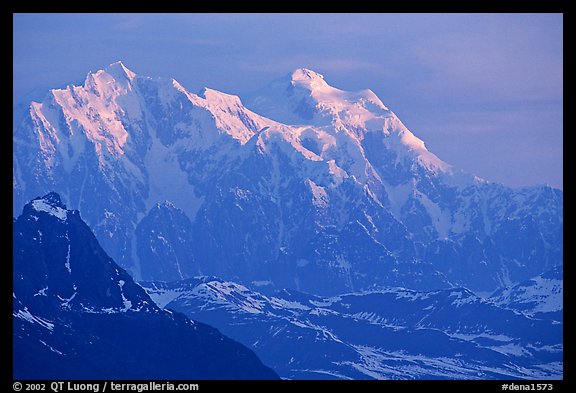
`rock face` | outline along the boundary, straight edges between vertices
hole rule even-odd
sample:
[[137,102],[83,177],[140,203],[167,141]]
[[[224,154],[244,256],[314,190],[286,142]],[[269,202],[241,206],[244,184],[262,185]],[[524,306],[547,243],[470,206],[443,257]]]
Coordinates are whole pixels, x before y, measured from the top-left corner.
[[[212,277],[199,277],[172,283],[142,283],[148,294],[162,307],[178,311],[219,328],[228,335],[252,348],[263,361],[275,369],[282,378],[297,379],[557,379],[562,377],[562,324],[550,319],[538,319],[496,305],[462,288],[423,292],[397,288],[327,297],[308,295],[293,290],[271,291],[264,285],[261,292],[251,290],[242,285]],[[550,294],[547,301],[543,291],[538,301],[548,304],[556,295]]]
[[143,277],[163,277],[167,281],[178,280],[191,276],[198,270],[194,261],[192,252],[193,246],[191,232],[191,222],[182,210],[168,202],[156,204],[142,220],[136,230],[138,259],[146,262],[141,265]]
[[50,91],[43,102],[31,103],[27,112],[14,123],[14,211],[18,213],[26,201],[52,190],[59,192],[70,207],[79,209],[109,255],[138,279],[167,281],[199,275],[215,275],[247,284],[260,281],[317,294],[329,294],[393,286],[421,289],[436,289],[455,285],[488,292],[535,276],[562,263],[563,192],[549,187],[508,188],[459,171],[433,155],[371,91],[347,92],[329,86],[321,75],[303,68],[246,97],[247,107],[238,97],[207,89],[193,95],[175,81],[139,76],[118,62],[103,70],[88,74],[84,85]]
[[13,353],[14,379],[278,379],[277,375],[270,369],[264,366],[251,350],[221,334],[218,330],[199,322],[191,321],[182,314],[161,310],[138,284],[105,253],[88,227],[82,220],[78,211],[66,209],[58,194],[50,193],[25,205],[23,213],[14,223],[13,329],[14,333]]

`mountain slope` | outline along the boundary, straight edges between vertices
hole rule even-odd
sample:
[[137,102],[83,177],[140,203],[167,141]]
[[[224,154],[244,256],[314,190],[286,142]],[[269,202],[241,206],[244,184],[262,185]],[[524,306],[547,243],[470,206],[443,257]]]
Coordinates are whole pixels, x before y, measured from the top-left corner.
[[267,294],[250,290],[242,285],[211,277],[201,277],[173,283],[141,283],[147,292],[160,306],[181,312],[215,326],[251,348],[285,379],[505,379],[516,378],[539,379],[561,378],[562,372],[562,325],[554,321],[538,320],[498,307],[462,288],[429,292],[419,292],[398,288],[328,297],[313,296],[290,290],[276,291]]
[[277,379],[276,374],[262,364],[253,352],[207,325],[187,319],[183,315],[159,309],[140,286],[103,251],[93,234],[82,220],[78,211],[67,210],[56,193],[50,193],[27,204],[21,216],[15,220],[13,250],[14,261],[13,324],[14,334],[13,349],[14,379]]
[[[462,285],[478,291],[491,291],[535,276],[562,263],[563,192],[547,187],[512,189],[468,175],[439,160],[371,91],[347,92],[331,87],[320,74],[302,68],[247,97],[248,109],[238,97],[208,89],[192,94],[176,81],[139,76],[120,63],[88,75],[84,84],[50,92],[42,103],[32,103],[27,114],[15,122],[13,174],[15,211],[36,195],[57,189],[71,207],[80,209],[108,253],[138,279],[169,280],[197,275],[215,275],[245,283],[268,280],[276,285],[321,294],[329,294],[387,286],[430,289]],[[178,217],[177,231],[158,233],[156,227],[167,228]]]
[[524,314],[538,318],[544,318],[553,319],[559,321],[563,321],[563,270],[561,266],[555,268],[529,280],[520,283],[512,287],[499,289],[489,298],[497,305],[524,313]]

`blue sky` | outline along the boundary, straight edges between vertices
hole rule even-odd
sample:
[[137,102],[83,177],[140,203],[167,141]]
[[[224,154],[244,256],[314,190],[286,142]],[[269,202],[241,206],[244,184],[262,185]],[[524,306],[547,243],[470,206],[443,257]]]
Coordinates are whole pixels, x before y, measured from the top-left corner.
[[173,77],[194,93],[205,86],[235,94],[251,91],[299,67],[307,67],[323,74],[331,85],[347,90],[372,89],[429,148],[445,161],[489,180],[512,186],[544,184],[562,188],[563,18],[561,14],[14,14],[13,100],[19,100],[30,92],[82,82],[86,74],[119,59],[138,74]]

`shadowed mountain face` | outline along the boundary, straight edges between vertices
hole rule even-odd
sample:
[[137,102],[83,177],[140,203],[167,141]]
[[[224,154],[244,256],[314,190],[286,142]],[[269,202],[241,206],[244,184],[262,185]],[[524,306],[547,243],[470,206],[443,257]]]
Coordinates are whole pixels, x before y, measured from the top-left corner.
[[58,194],[50,193],[27,204],[13,226],[14,239],[13,246],[14,267],[13,318],[14,338],[13,349],[14,379],[277,379],[277,375],[270,369],[264,366],[252,351],[223,335],[217,330],[200,322],[192,321],[183,315],[159,309],[141,287],[105,253],[88,227],[82,220],[78,211],[66,209]]
[[369,90],[349,93],[330,86],[321,75],[303,68],[246,97],[246,107],[238,97],[207,89],[192,94],[176,81],[139,76],[120,63],[88,75],[84,85],[50,91],[42,102],[32,102],[27,113],[14,124],[14,211],[18,213],[26,201],[55,189],[72,208],[80,210],[108,254],[138,279],[167,281],[201,275],[215,275],[247,284],[260,281],[317,294],[330,294],[392,286],[430,290],[458,285],[486,293],[533,277],[562,263],[563,192],[549,187],[508,188],[464,173],[439,159]]

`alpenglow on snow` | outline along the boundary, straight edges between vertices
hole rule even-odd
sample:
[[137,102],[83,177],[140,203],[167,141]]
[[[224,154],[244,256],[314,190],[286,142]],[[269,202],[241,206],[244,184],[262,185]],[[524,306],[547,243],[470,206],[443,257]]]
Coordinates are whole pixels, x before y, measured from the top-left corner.
[[14,214],[18,214],[27,201],[56,190],[73,210],[78,208],[108,254],[137,279],[168,281],[202,275],[214,275],[249,285],[260,283],[322,295],[393,286],[421,290],[436,290],[460,285],[483,293],[524,281],[562,264],[563,191],[547,187],[510,188],[475,177],[447,164],[431,152],[370,89],[350,93],[330,86],[321,74],[302,68],[243,98],[206,88],[194,95],[175,80],[136,75],[120,62],[88,75],[83,85],[51,90],[41,102],[32,102],[14,124],[13,169]]

